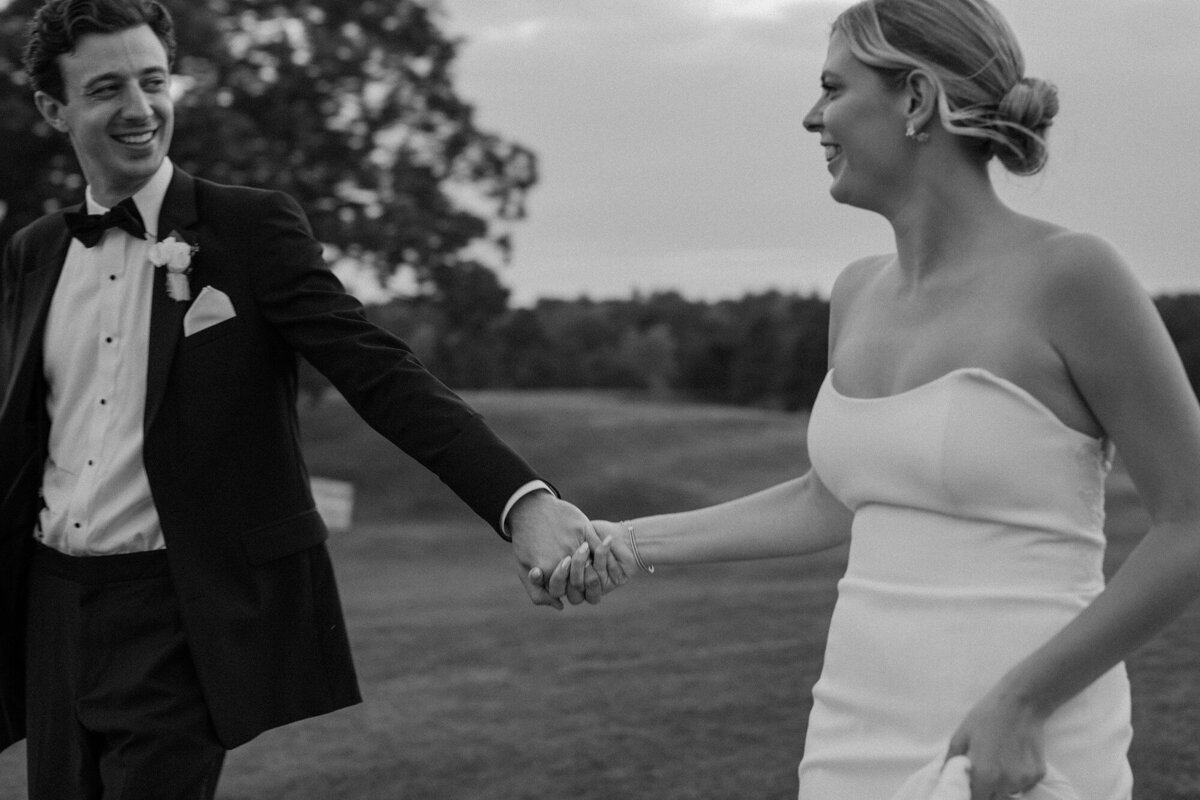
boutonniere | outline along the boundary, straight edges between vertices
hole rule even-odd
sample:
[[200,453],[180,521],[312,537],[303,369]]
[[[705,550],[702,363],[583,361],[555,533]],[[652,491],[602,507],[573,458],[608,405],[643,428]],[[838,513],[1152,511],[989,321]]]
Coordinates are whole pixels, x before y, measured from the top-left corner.
[[190,288],[187,277],[191,270],[191,258],[198,252],[199,246],[187,242],[182,235],[173,230],[167,238],[151,245],[149,251],[150,262],[156,267],[166,267],[167,291],[170,298],[180,302],[191,300]]

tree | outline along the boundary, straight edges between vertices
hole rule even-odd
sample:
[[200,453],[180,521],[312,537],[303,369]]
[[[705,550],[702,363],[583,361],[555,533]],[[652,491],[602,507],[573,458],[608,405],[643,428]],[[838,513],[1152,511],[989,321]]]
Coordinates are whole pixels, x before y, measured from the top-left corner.
[[636,376],[641,385],[657,395],[666,395],[676,376],[676,359],[677,345],[670,327],[664,323],[658,323],[643,331],[635,327],[626,329],[622,337],[618,353],[621,360],[632,374]]
[[[258,0],[164,0],[176,20],[179,43],[177,121],[171,157],[183,169],[216,181],[279,189],[296,196],[308,214],[318,239],[378,271],[384,279],[400,269],[411,269],[420,285],[436,284],[439,267],[457,267],[469,261],[460,252],[474,241],[492,242],[497,258],[507,258],[509,243],[505,224],[524,215],[524,197],[537,180],[535,155],[526,148],[477,127],[473,108],[454,92],[452,67],[460,42],[449,38],[438,28],[439,5],[411,0],[296,0],[287,3]],[[6,154],[0,163],[0,242],[47,210],[79,199],[83,183],[66,140],[40,120],[19,62],[25,23],[41,0],[14,0],[0,15],[0,141]]]
[[790,342],[781,367],[782,379],[780,394],[783,407],[789,410],[812,408],[828,369],[828,360],[830,308],[828,301],[815,295],[804,297],[792,298],[789,302],[790,311],[787,324],[787,330]]
[[495,384],[498,359],[498,343],[489,330],[506,311],[509,292],[498,281],[493,271],[476,262],[467,261],[456,267],[438,265],[432,274],[432,282],[436,288],[427,298],[423,298],[417,303],[431,306],[437,311],[442,323],[434,349],[438,375],[455,386],[476,388]]
[[1155,304],[1178,351],[1194,391],[1200,396],[1200,294],[1180,294],[1178,295],[1166,295],[1155,298]]

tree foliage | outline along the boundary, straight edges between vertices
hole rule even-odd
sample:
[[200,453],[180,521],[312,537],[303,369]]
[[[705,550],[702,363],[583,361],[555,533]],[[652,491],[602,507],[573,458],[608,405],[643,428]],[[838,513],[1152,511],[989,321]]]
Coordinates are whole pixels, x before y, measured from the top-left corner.
[[[447,268],[484,266],[461,251],[473,242],[490,241],[501,259],[508,255],[507,221],[523,217],[525,195],[536,182],[536,159],[531,150],[478,127],[473,110],[454,90],[452,69],[459,43],[440,30],[438,5],[414,0],[164,0],[176,20],[179,45],[176,65],[177,121],[171,157],[184,170],[221,182],[285,190],[302,202],[319,240],[377,270],[383,276],[408,267],[420,283],[432,286]],[[66,139],[40,121],[19,62],[25,24],[39,0],[14,0],[0,15],[0,139],[6,155],[0,162],[0,242],[47,210],[79,199],[83,183]]]
[[1196,294],[1159,295],[1155,300],[1155,304],[1178,351],[1194,391],[1200,397],[1200,295]]
[[[811,407],[827,371],[829,304],[826,298],[769,292],[714,302],[691,301],[672,291],[620,300],[542,299],[534,307],[502,310],[468,336],[457,335],[448,316],[421,299],[401,299],[370,310],[377,322],[407,338],[421,358],[452,385],[463,388],[547,388],[635,390],[699,401],[799,410]],[[1154,300],[1195,388],[1200,395],[1200,294],[1160,296]]]
[[462,388],[586,388],[647,391],[659,395],[721,403],[765,406],[792,410],[810,407],[826,371],[828,301],[816,296],[799,296],[770,292],[713,303],[690,301],[671,291],[622,300],[544,299],[531,308],[503,309],[486,320],[476,316],[477,327],[467,336],[453,317],[424,298],[401,298],[369,310],[376,322],[406,338],[429,368],[452,385]]

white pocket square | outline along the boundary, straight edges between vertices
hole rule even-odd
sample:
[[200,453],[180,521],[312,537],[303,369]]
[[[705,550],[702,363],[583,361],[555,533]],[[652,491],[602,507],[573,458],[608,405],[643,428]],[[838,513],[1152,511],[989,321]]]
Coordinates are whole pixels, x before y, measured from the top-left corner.
[[236,316],[235,310],[229,297],[223,292],[210,286],[205,286],[200,292],[186,314],[183,321],[185,338],[205,329]]

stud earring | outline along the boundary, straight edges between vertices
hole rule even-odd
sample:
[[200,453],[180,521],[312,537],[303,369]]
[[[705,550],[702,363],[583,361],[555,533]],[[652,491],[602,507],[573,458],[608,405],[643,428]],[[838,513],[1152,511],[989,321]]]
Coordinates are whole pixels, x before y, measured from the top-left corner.
[[918,143],[922,144],[928,142],[930,138],[930,134],[926,132],[917,132],[914,123],[910,121],[907,125],[905,133],[905,137],[913,139]]

